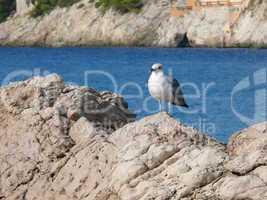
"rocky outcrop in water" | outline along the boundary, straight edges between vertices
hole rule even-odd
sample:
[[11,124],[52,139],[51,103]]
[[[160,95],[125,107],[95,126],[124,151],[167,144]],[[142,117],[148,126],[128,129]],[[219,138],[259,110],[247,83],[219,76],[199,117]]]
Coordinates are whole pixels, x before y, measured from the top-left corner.
[[[224,145],[192,128],[182,124],[165,113],[158,113],[135,122],[127,123],[135,117],[127,109],[126,104],[120,96],[107,92],[98,92],[90,88],[66,86],[60,76],[54,75],[40,77],[1,88],[0,121],[0,199],[12,200],[17,199],[76,199],[99,200],[149,200],[153,199],[162,200],[238,200],[243,199],[262,200],[266,199],[267,191],[267,151],[267,124],[263,123],[241,131],[232,136],[228,145]],[[112,110],[104,112],[108,108]]]
[[267,26],[266,13],[267,5],[266,1],[258,0],[247,0],[250,2],[247,8],[242,11],[239,17],[233,16],[230,11],[237,8],[221,7],[211,7],[185,12],[185,15],[179,17],[171,15],[171,5],[169,1],[148,0],[144,0],[144,6],[139,14],[131,13],[121,15],[120,13],[110,10],[103,15],[100,11],[95,8],[94,1],[83,0],[69,8],[56,9],[48,15],[34,19],[30,17],[26,14],[22,15],[16,15],[4,23],[0,24],[0,45],[25,46],[40,45],[51,46],[55,47],[62,46],[79,46],[83,45],[88,46],[143,46],[166,47],[188,46],[199,47],[207,46],[210,47],[230,47],[251,46],[264,47],[267,43]]

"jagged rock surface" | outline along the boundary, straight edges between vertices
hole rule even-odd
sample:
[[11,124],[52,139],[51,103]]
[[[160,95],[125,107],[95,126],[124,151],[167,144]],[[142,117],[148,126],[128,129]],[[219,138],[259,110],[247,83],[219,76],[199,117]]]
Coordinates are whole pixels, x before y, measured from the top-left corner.
[[[165,113],[161,113],[146,117],[138,121],[126,124],[129,119],[133,119],[121,97],[111,93],[99,93],[92,89],[66,86],[62,80],[56,74],[44,78],[40,77],[1,88],[0,121],[0,179],[0,198],[9,200],[18,199],[36,200],[41,199],[75,199],[98,200],[224,200],[246,199],[261,200],[266,199],[267,185],[266,153],[267,135],[267,124],[263,123],[244,130],[234,135],[227,146],[222,144],[192,128],[185,126]],[[101,102],[112,105],[112,112],[93,118],[89,111],[101,109]],[[92,106],[85,112],[79,100],[81,96],[85,97],[84,104]],[[109,130],[103,117],[108,119],[115,124]],[[120,125],[118,129],[118,120]]]
[[[37,77],[30,80],[9,85],[0,89],[1,96],[0,107],[0,154],[1,166],[0,199],[22,199],[30,189],[28,187],[32,184],[37,181],[40,186],[44,183],[43,189],[47,188],[49,183],[53,178],[54,170],[59,170],[61,165],[69,159],[72,149],[78,141],[78,137],[82,142],[93,136],[97,130],[99,136],[104,131],[106,135],[111,132],[134,119],[135,115],[130,113],[127,109],[126,104],[120,96],[109,92],[104,92],[100,93],[92,89],[88,88],[66,86],[63,81],[59,76],[53,74],[46,77]],[[72,134],[74,130],[76,134]]]
[[243,130],[235,134],[231,137],[227,147],[227,151],[229,156],[229,160],[224,164],[225,171],[224,175],[217,180],[213,183],[201,189],[200,193],[196,196],[201,199],[236,200],[244,199],[245,200],[263,200],[267,199],[267,153],[267,123],[265,122],[253,126]]
[[166,47],[173,47],[190,45],[194,47],[202,46],[215,47],[226,47],[253,46],[262,47],[267,46],[267,32],[266,13],[267,5],[266,1],[258,0],[248,0],[251,2],[249,6],[234,23],[229,26],[233,27],[227,33],[225,30],[229,23],[231,17],[230,8],[224,7],[218,7],[203,9],[186,13],[183,17],[171,16],[171,6],[170,1],[150,0],[144,0],[144,6],[139,14],[131,13],[121,15],[120,13],[110,10],[103,15],[94,5],[94,1],[83,0],[69,8],[56,9],[48,15],[34,19],[26,15],[16,15],[10,18],[7,22],[0,24],[0,45],[11,45],[30,46],[34,45],[59,46],[81,46],[79,45],[94,46],[113,45]]

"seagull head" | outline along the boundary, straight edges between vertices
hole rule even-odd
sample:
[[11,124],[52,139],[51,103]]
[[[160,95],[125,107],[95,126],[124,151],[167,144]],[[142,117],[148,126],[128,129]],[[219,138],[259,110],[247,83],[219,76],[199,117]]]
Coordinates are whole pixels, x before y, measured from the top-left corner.
[[151,68],[151,73],[156,72],[156,73],[159,72],[163,72],[163,65],[159,63],[155,63],[157,64],[153,64]]

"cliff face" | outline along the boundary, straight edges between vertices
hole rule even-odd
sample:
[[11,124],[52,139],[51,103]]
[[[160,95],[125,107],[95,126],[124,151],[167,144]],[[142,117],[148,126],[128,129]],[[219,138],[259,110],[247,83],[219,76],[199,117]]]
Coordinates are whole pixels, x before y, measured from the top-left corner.
[[267,5],[266,1],[256,0],[250,0],[249,6],[234,20],[230,23],[231,13],[231,8],[225,7],[209,7],[186,12],[183,16],[173,16],[171,13],[171,6],[170,1],[144,0],[144,6],[140,14],[130,13],[122,15],[113,11],[108,11],[104,16],[95,8],[94,3],[85,0],[76,4],[69,8],[57,9],[46,16],[34,19],[25,14],[17,15],[6,22],[0,25],[0,45],[37,45],[60,46],[99,45],[116,45],[139,46],[170,47],[175,47],[183,45],[188,45],[187,40],[193,46],[208,46],[213,47],[236,46],[246,46],[250,45],[261,46],[266,46],[267,42],[267,27],[266,13]]
[[243,13],[235,27],[235,30],[233,34],[232,43],[238,44],[249,45],[252,43],[256,46],[262,46],[262,44],[267,44],[267,1],[265,0],[251,0],[250,3],[249,8]]
[[[228,147],[197,131],[178,122],[165,113],[160,113],[132,123],[126,124],[133,117],[127,110],[122,98],[114,94],[106,92],[97,92],[92,89],[66,86],[63,81],[56,75],[51,75],[43,78],[39,77],[13,85],[1,88],[0,122],[0,199],[10,200],[17,199],[37,200],[48,199],[119,200],[215,200],[231,200],[238,199],[265,200],[267,193],[267,147],[267,123],[259,124],[244,130],[231,137]],[[100,111],[107,106],[112,109],[104,113]],[[107,129],[107,120],[113,128]]]
[[25,14],[25,13],[29,12],[32,8],[33,7],[32,0],[16,0],[16,13],[19,15]]

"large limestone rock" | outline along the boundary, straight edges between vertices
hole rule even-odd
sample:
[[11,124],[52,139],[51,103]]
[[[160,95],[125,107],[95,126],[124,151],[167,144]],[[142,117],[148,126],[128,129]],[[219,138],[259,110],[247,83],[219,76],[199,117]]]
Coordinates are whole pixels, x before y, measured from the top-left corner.
[[[17,199],[37,200],[48,199],[123,200],[219,200],[232,200],[243,199],[262,200],[266,199],[267,189],[266,149],[267,141],[266,136],[267,124],[263,123],[244,130],[234,135],[227,146],[201,133],[197,130],[182,124],[165,113],[159,113],[128,124],[129,120],[133,120],[133,115],[127,110],[126,105],[122,98],[115,94],[106,92],[100,93],[92,89],[87,88],[66,86],[61,78],[55,74],[45,77],[40,77],[1,88],[0,119],[0,199],[10,200]],[[108,104],[111,110],[103,115],[103,104],[106,109]],[[107,126],[103,118],[109,119],[111,126]]]
[[74,87],[65,85],[63,81],[58,75],[53,74],[46,77],[36,77],[30,80],[9,85],[0,89],[1,96],[0,107],[0,156],[1,164],[0,171],[1,175],[0,188],[0,199],[19,199],[28,198],[27,192],[29,192],[29,199],[31,199],[31,191],[27,188],[36,181],[39,182],[33,187],[42,187],[37,189],[35,194],[37,198],[42,199],[42,195],[36,194],[44,189],[48,189],[50,180],[54,179],[60,169],[71,157],[74,158],[71,149],[74,149],[75,145],[82,142],[89,142],[89,139],[97,134],[100,138],[102,132],[107,134],[127,123],[133,120],[135,116],[127,110],[127,105],[120,96],[109,92],[98,92],[92,89],[83,87]]
[[224,145],[220,144],[212,139],[192,128],[183,125],[172,118],[165,113],[159,113],[159,114],[149,117],[143,119],[138,122],[129,124],[118,130],[111,135],[109,139],[118,149],[118,162],[111,174],[111,189],[122,199],[130,199],[134,200],[143,199],[180,199],[184,197],[191,196],[194,190],[211,182],[223,174],[223,164],[227,157]]
[[[99,10],[95,8],[94,1],[82,0],[68,8],[57,8],[48,15],[34,19],[27,15],[16,15],[4,23],[0,24],[0,45],[32,45],[61,46],[73,46],[88,45],[86,46],[107,45],[145,46],[166,47],[174,47],[187,45],[196,46],[220,47],[231,46],[267,46],[267,35],[266,11],[267,5],[266,1],[258,0],[246,0],[251,2],[247,8],[241,12],[240,16],[235,18],[231,12],[237,8],[221,7],[207,7],[186,12],[184,16],[177,17],[171,15],[171,5],[170,1],[149,0],[143,0],[144,6],[139,14],[133,13],[123,14],[110,10],[103,15]],[[22,7],[26,7],[26,0],[17,0]],[[24,13],[27,9],[22,8],[18,10]]]

